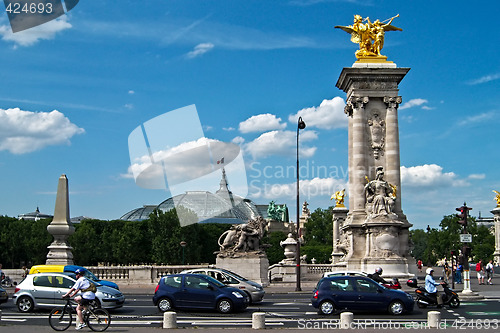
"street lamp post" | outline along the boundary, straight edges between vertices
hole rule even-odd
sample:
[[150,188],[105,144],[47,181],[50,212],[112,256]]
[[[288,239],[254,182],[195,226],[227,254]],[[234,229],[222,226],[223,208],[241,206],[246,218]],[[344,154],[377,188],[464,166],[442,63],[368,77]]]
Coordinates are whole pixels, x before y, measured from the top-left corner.
[[185,248],[187,244],[187,242],[183,241],[182,242],[181,240],[180,245],[182,248],[182,265],[184,265],[185,261]]
[[300,205],[299,194],[299,130],[307,127],[305,123],[300,116],[298,120],[297,133],[297,143],[296,147],[297,149],[296,170],[297,182],[296,205],[296,219],[297,226],[296,230],[297,236],[296,264],[296,291],[301,291],[301,286],[300,275],[301,271],[300,264],[300,233],[299,210]]

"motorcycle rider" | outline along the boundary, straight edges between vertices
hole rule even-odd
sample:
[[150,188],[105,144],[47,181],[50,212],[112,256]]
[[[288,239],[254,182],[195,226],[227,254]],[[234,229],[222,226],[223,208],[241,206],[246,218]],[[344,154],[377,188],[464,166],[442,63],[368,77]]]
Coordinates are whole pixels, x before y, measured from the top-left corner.
[[442,282],[437,282],[435,281],[433,276],[434,270],[431,268],[427,268],[426,273],[427,274],[425,278],[425,289],[429,294],[433,295],[436,299],[437,304],[438,308],[442,307],[443,303],[443,295],[439,293],[436,287],[442,284]]
[[382,273],[383,273],[383,269],[381,267],[377,267],[379,268],[376,268],[375,273],[369,275],[370,278],[377,282],[382,284],[386,284],[390,285],[391,283],[386,281],[386,280],[381,277]]

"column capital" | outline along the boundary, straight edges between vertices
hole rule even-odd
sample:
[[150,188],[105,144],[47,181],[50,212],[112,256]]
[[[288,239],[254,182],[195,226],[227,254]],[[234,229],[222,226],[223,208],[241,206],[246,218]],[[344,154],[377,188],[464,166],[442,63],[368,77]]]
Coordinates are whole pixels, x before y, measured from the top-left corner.
[[369,102],[369,97],[367,96],[363,96],[365,97],[351,97],[346,103],[346,105],[344,109],[344,113],[345,113],[350,117],[351,117],[353,113],[353,109],[360,109],[364,108],[364,104],[365,104]]
[[398,105],[402,103],[402,98],[401,96],[391,97],[385,96],[383,100],[385,104],[386,103],[389,109],[390,108],[398,108]]

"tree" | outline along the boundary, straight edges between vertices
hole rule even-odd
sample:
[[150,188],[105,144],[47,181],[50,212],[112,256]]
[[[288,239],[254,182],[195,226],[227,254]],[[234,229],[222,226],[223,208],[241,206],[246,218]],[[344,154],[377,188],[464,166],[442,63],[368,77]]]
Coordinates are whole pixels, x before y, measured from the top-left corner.
[[333,207],[329,207],[328,209],[317,208],[311,215],[307,223],[307,231],[304,237],[305,244],[301,248],[301,253],[308,255],[307,256],[308,260],[315,258],[318,263],[328,263],[331,256],[333,245],[333,232],[332,227]]

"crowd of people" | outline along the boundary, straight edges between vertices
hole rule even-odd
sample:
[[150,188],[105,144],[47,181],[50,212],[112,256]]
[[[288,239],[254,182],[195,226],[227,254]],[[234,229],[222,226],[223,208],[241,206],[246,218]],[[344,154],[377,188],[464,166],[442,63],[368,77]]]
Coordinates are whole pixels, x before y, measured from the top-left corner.
[[[480,260],[475,264],[470,266],[470,272],[475,271],[479,286],[480,285],[493,285],[494,269],[494,265],[493,260],[489,260],[489,261],[485,266],[482,260]],[[445,257],[442,265],[443,269],[443,280],[449,283],[453,274],[454,283],[459,284],[463,283],[463,278],[464,266],[459,262],[454,262],[451,266]],[[423,263],[420,259],[417,262],[417,269],[420,274],[422,271]],[[426,272],[427,276],[428,274],[427,270]]]

